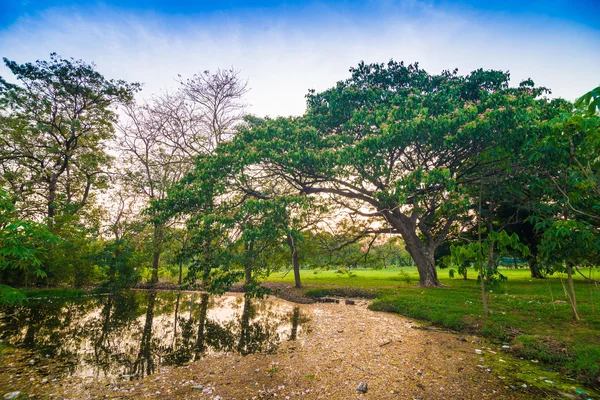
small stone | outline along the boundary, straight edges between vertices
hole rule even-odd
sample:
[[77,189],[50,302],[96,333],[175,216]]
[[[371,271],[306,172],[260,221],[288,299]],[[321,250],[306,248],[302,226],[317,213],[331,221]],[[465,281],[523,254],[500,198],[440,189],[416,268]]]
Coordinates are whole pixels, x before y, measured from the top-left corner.
[[41,383],[45,384],[46,382],[47,384],[48,380],[49,379],[46,378],[42,379]]
[[192,388],[197,390],[201,390],[203,389],[203,385],[199,384],[201,385],[198,385],[192,386]]
[[481,349],[475,349],[475,353],[480,355],[484,353],[483,352]]
[[33,359],[31,359],[27,362],[31,365],[35,364],[35,360]]
[[525,383],[521,385],[523,388],[527,388],[527,383],[526,385]]
[[15,392],[10,392],[5,394],[4,397],[5,400],[10,400],[15,399],[22,393],[19,391],[13,391]]
[[355,305],[355,301],[347,299],[345,301],[346,306],[347,305]]
[[368,384],[365,382],[360,382],[356,390],[361,393],[366,393],[368,389]]

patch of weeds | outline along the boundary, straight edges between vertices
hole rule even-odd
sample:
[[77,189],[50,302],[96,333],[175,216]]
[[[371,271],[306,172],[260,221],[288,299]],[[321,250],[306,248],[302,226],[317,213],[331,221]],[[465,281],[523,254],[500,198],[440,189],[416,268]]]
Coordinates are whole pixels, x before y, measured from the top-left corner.
[[488,320],[484,322],[481,332],[482,336],[494,339],[498,339],[502,341],[510,342],[514,336],[511,329],[506,327],[502,325],[497,322]]
[[310,380],[314,380],[315,379],[315,375],[313,374],[309,374],[305,375],[306,378]]
[[402,280],[408,284],[409,284],[412,282],[412,278],[410,274],[402,269],[400,269],[399,274]]
[[513,350],[519,355],[527,359],[534,360],[538,360],[545,363],[557,363],[561,364],[570,360],[570,356],[565,345],[560,342],[550,338],[542,338],[529,335],[520,335],[514,340]]
[[591,385],[600,386],[600,349],[596,346],[584,346],[573,350],[574,356],[566,365],[567,369],[574,374],[576,378],[584,381]]

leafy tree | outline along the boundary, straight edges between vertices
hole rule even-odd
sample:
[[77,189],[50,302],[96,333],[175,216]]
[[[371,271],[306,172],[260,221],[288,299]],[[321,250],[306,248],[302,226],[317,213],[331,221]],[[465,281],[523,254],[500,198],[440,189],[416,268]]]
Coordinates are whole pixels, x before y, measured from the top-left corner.
[[470,185],[477,185],[481,178],[480,169],[487,163],[497,163],[495,158],[484,159],[478,155],[499,147],[516,137],[529,137],[536,134],[539,109],[547,103],[537,99],[545,90],[534,87],[531,81],[524,82],[517,88],[509,88],[509,74],[501,71],[477,70],[463,77],[455,71],[446,71],[439,75],[430,75],[418,66],[391,61],[387,64],[360,65],[350,70],[350,78],[321,93],[309,92],[307,114],[300,118],[280,118],[248,127],[220,150],[224,154],[246,154],[240,157],[253,170],[263,170],[270,180],[276,175],[298,192],[311,195],[323,195],[364,217],[375,218],[391,233],[401,235],[419,271],[421,286],[440,286],[434,262],[435,250],[445,239],[456,218],[469,205],[463,191]]
[[[245,82],[239,78],[239,73],[234,70],[219,70],[213,74],[207,71],[181,82],[181,88],[173,94],[165,93],[159,96],[153,97],[151,101],[139,104],[131,104],[125,108],[126,120],[120,127],[120,136],[119,141],[125,163],[124,173],[127,178],[124,184],[147,204],[164,200],[168,192],[187,173],[193,169],[195,157],[201,154],[210,154],[217,145],[231,136],[233,125],[240,121],[244,106],[242,98],[247,91]],[[146,217],[152,228],[152,268],[151,283],[157,283],[160,260],[167,238],[168,223],[173,221],[162,220],[152,213]],[[186,244],[185,235],[182,241],[182,248]],[[180,259],[180,273],[183,268]]]
[[598,213],[600,209],[600,160],[597,155],[600,144],[600,117],[598,107],[598,88],[582,96],[576,103],[577,107],[550,120],[547,124],[551,131],[539,141],[533,142],[529,159],[541,168],[540,180],[535,187],[541,200],[532,220],[536,222],[536,228],[543,232],[542,248],[541,252],[547,263],[552,265],[559,270],[565,270],[568,276],[569,292],[574,319],[579,319],[572,276],[573,270],[578,265],[599,265],[600,243],[600,217]]
[[0,78],[0,144],[0,184],[18,196],[18,208],[21,214],[36,217],[46,217],[49,225],[53,225],[55,217],[62,214],[75,214],[88,203],[94,189],[105,186],[106,171],[111,159],[106,150],[106,144],[114,135],[113,124],[116,120],[115,106],[130,100],[138,88],[138,84],[128,84],[123,81],[107,80],[91,65],[79,60],[65,59],[53,53],[49,61],[21,64],[4,59],[5,64],[20,84],[12,84]]

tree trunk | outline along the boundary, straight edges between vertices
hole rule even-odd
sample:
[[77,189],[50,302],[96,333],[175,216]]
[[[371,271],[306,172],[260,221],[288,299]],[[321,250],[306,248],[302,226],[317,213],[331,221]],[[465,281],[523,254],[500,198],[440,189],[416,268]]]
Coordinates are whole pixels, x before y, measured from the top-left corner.
[[531,277],[534,278],[538,279],[542,279],[544,278],[541,273],[537,270],[536,265],[537,267],[537,263],[535,258],[533,258],[528,261]]
[[[485,315],[488,316],[489,314],[488,302],[487,299],[485,285],[485,277],[483,266],[483,255],[481,223],[482,211],[482,197],[483,181],[481,181],[480,186],[479,198],[478,213],[478,233],[479,253],[478,258],[479,260],[480,278],[482,297],[482,301]],[[493,245],[491,245],[490,250],[490,256],[493,257]],[[490,258],[488,256],[488,264]]]
[[429,250],[420,240],[414,232],[415,238],[410,238],[409,240],[403,235],[406,245],[406,249],[411,256],[415,263],[419,273],[419,282],[421,287],[437,287],[442,286],[438,279],[436,267],[435,268],[434,252]]
[[56,192],[57,190],[56,185],[56,181],[52,180],[49,183],[48,190],[48,194],[47,213],[48,223],[50,226],[54,223],[53,222],[55,215],[55,205],[54,203],[56,199]]
[[181,285],[182,283],[182,276],[183,262],[181,259],[179,262],[179,272],[178,281],[178,285]]
[[301,288],[301,282],[299,266],[299,262],[297,250],[292,236],[288,232],[287,236],[288,244],[290,248],[292,257],[292,264],[294,273],[295,283],[295,288]]
[[417,268],[419,273],[419,278],[420,286],[425,287],[438,287],[443,286],[438,279],[434,256],[436,247],[435,242],[431,241],[428,246],[419,238],[416,228],[416,221],[400,214],[398,211],[391,212],[386,210],[380,210],[388,222],[398,231],[404,240],[407,252],[409,253]]
[[158,281],[159,263],[162,245],[162,237],[163,233],[162,231],[163,227],[159,224],[154,224],[153,241],[153,249],[152,270],[152,274],[150,282],[151,285],[157,285]]
[[578,312],[575,295],[574,288],[572,273],[572,265],[569,261],[566,265],[568,280],[569,295],[570,301],[572,308],[573,319],[577,320],[577,322],[580,318],[578,314]]
[[248,259],[245,268],[245,284],[248,285],[251,283],[252,278],[253,258],[254,240],[251,240],[249,244],[246,244],[246,252],[247,250]]

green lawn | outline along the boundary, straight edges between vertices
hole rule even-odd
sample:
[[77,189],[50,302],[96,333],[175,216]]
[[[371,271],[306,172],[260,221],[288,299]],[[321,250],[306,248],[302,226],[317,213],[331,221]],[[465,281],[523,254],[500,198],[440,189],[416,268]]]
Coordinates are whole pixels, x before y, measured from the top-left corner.
[[[381,270],[353,270],[352,276],[331,271],[315,272],[303,269],[301,276],[306,293],[311,296],[364,294],[375,299],[369,308],[379,311],[395,312],[411,317],[429,321],[441,327],[480,334],[496,341],[510,343],[519,356],[552,364],[576,378],[596,387],[600,386],[600,302],[600,288],[576,276],[575,288],[581,321],[577,322],[572,321],[570,305],[559,276],[555,275],[542,280],[531,279],[528,270],[502,270],[507,279],[489,292],[490,316],[484,317],[480,294],[480,288],[475,279],[464,280],[460,278],[449,279],[447,270],[439,271],[440,278],[445,287],[425,289],[418,287],[418,275],[416,269],[404,267]],[[292,273],[284,277],[282,273],[276,273],[269,277],[270,281],[294,282]],[[599,279],[600,272],[594,271],[592,277]],[[566,277],[562,279],[566,286]]]

